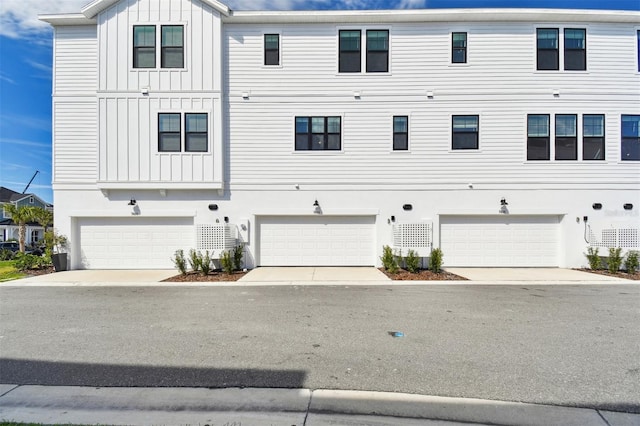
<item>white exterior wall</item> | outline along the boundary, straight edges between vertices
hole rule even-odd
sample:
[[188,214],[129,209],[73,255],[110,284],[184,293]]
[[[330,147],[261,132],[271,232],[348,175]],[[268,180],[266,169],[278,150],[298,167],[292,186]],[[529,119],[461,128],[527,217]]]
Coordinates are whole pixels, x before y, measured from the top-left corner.
[[[218,188],[222,187],[223,171],[221,81],[221,24],[219,12],[196,0],[174,0],[170,2],[155,0],[129,0],[119,2],[98,15],[99,61],[98,85],[99,133],[99,187],[106,189],[139,187],[152,188]],[[199,112],[208,114],[209,148],[207,153],[170,153],[158,152],[158,113]],[[184,25],[184,55],[185,67],[181,69],[161,68],[159,63],[160,41],[160,28],[162,24]],[[153,69],[133,69],[133,25],[156,25],[157,41],[156,45],[157,67]]]

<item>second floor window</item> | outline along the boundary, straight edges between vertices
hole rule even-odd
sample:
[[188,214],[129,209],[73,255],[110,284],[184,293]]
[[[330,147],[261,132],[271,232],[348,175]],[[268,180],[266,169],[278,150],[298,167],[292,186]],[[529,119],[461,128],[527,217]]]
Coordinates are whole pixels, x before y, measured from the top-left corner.
[[161,68],[184,68],[184,43],[183,26],[165,25],[161,29],[162,36],[161,39]]
[[295,117],[295,151],[337,151],[341,150],[341,117]]
[[133,26],[133,68],[156,68],[156,27],[152,25],[153,26]]
[[344,73],[356,72],[357,73],[361,72],[361,32],[358,30],[341,30],[339,33],[339,72]]
[[393,150],[408,150],[408,116],[393,116]]
[[158,152],[208,152],[208,113],[184,113],[184,145],[182,138],[182,113],[158,113]]
[[537,31],[537,70],[559,70],[559,33],[558,29],[544,28],[539,28]]
[[622,135],[621,144],[621,161],[636,161],[640,160],[640,115],[622,115],[621,120],[621,131]]
[[527,160],[550,160],[550,119],[549,115],[527,115]]
[[592,114],[588,115],[583,115],[583,160],[605,160],[605,136],[604,115],[598,114]]
[[479,116],[475,115],[471,115],[467,116],[452,116],[452,150],[461,150],[478,149],[479,143]]
[[555,115],[555,160],[577,160],[577,115]]
[[388,72],[389,54],[389,31],[385,30],[369,30],[366,32],[367,42],[366,72]]
[[279,40],[279,34],[264,34],[264,65],[268,66],[273,65],[275,66],[280,65]]
[[467,63],[467,33],[461,32],[452,33],[452,63]]
[[586,70],[586,29],[564,29],[564,70]]

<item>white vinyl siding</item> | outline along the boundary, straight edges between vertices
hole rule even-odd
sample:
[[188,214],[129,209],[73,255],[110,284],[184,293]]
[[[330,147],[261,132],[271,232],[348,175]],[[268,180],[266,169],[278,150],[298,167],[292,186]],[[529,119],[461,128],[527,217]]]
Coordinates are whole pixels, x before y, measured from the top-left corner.
[[376,264],[375,253],[375,217],[369,217],[293,216],[273,217],[265,216],[258,219],[259,227],[258,244],[260,248],[259,261],[259,266],[372,266]]
[[56,28],[54,40],[54,68],[53,91],[54,95],[95,94],[97,86],[97,76],[98,64],[96,30],[96,26],[66,26]]
[[516,216],[503,215],[499,216],[442,216],[440,222],[440,246],[444,254],[444,266],[449,267],[555,267],[559,265],[559,220],[557,216]]
[[97,175],[97,115],[96,102],[90,98],[85,98],[75,101],[62,98],[55,98],[53,106],[53,129],[55,141],[53,152],[53,183],[80,183],[95,182]]
[[194,246],[194,235],[193,218],[141,218],[87,218],[79,219],[79,231],[80,263],[84,269],[173,269],[172,259],[176,250],[181,249],[185,250]]

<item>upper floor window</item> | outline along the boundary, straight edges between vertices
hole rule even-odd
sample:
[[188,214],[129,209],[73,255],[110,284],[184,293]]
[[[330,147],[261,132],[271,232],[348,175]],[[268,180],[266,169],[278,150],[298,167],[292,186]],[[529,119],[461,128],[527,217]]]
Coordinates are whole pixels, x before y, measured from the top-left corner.
[[467,63],[467,32],[453,32],[452,35],[452,63]]
[[583,115],[583,160],[605,160],[605,136],[604,115],[599,115],[592,114],[588,115]]
[[550,119],[549,115],[527,115],[527,160],[550,160]]
[[621,124],[621,132],[622,136],[621,143],[621,161],[640,161],[640,115],[622,115]]
[[638,70],[640,73],[640,30],[637,30],[637,54]]
[[[162,25],[160,33],[160,68],[184,68],[184,27],[181,25]],[[156,59],[157,51],[156,46],[157,44],[156,25],[137,25],[133,27],[133,68],[156,68],[157,61]]]
[[367,40],[367,47],[366,70],[368,72],[388,72],[389,52],[389,30],[367,30],[366,34]]
[[341,148],[341,117],[295,117],[295,151],[317,151],[339,151]]
[[133,68],[156,68],[156,27],[152,25],[146,25],[144,26],[133,26]]
[[184,68],[184,41],[183,26],[169,25],[163,25],[161,28],[161,68]]
[[564,70],[586,70],[586,29],[567,29],[564,30]]
[[452,116],[452,150],[459,150],[478,149],[479,129],[479,116],[475,115],[471,115],[467,116]]
[[276,66],[280,65],[280,40],[279,34],[264,34],[264,65],[267,66],[275,65]]
[[572,115],[564,114],[555,116],[555,160],[577,160],[577,115]]
[[361,32],[358,30],[341,30],[339,33],[339,72],[343,73],[352,72],[361,72]]
[[393,150],[408,150],[408,116],[393,116]]
[[559,33],[558,29],[546,28],[539,28],[537,31],[537,70],[559,70]]
[[[208,113],[186,113],[184,116],[184,152],[208,152]],[[183,147],[182,140],[181,113],[158,113],[158,152],[181,152]]]

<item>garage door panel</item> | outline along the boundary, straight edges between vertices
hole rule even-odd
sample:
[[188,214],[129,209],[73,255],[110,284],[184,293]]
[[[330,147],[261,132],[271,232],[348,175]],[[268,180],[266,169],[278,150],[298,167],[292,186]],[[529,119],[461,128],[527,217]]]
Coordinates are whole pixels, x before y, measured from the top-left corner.
[[342,217],[328,216],[269,216],[260,218],[258,227],[259,265],[264,266],[346,266],[375,265],[375,217],[371,216],[356,217],[346,216]]
[[440,240],[446,266],[466,266],[473,267],[494,266],[533,267],[558,266],[559,216],[442,216],[440,222]]
[[81,265],[85,269],[142,269],[173,268],[172,257],[177,249],[187,249],[194,246],[194,236],[195,232],[192,218],[79,218],[78,223]]

